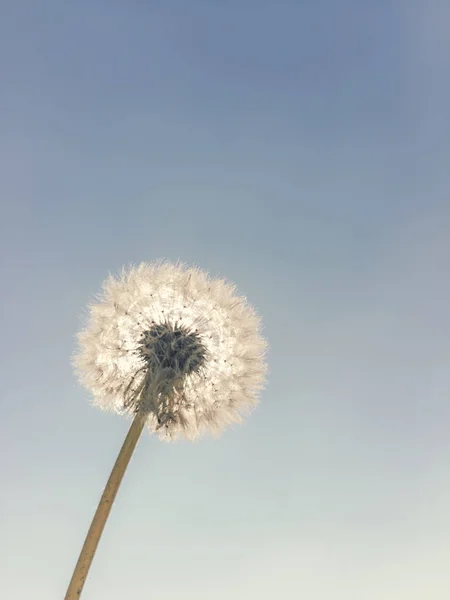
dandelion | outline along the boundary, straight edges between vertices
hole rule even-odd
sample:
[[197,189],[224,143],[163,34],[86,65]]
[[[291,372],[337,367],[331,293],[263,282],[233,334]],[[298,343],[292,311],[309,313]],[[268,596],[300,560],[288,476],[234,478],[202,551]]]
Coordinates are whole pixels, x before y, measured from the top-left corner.
[[160,263],[146,263],[123,270],[119,277],[109,277],[104,284],[99,302],[91,306],[88,324],[79,335],[79,345],[74,361],[80,380],[92,394],[96,405],[103,409],[132,416],[133,422],[117,459],[93,520],[66,595],[66,600],[79,598],[109,512],[129,461],[145,425],[165,442],[182,438],[194,440],[204,433],[218,434],[231,424],[241,421],[243,415],[256,405],[264,382],[266,369],[265,357],[266,343],[261,335],[259,318],[243,297],[236,294],[234,286],[224,280],[210,278],[205,272],[179,264]]

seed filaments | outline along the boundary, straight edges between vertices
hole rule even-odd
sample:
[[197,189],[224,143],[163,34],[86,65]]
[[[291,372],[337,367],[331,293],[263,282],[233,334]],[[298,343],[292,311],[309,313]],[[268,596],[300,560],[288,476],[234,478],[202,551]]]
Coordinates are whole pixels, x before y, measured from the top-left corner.
[[154,414],[157,419],[159,427],[166,425],[171,421],[177,421],[180,416],[180,409],[189,408],[183,390],[186,376],[193,374],[199,371],[206,361],[207,351],[197,332],[190,331],[178,324],[165,323],[155,324],[149,329],[143,332],[137,349],[138,353],[145,363],[135,377],[140,376],[141,382],[137,388],[132,385],[128,387],[125,393],[125,406],[129,408],[134,405],[134,411],[141,410]]
[[139,352],[141,356],[151,367],[163,370],[169,375],[170,370],[176,378],[196,372],[204,364],[206,356],[206,349],[201,342],[199,335],[195,332],[190,332],[182,327],[168,323],[154,324],[150,329],[144,332],[140,343]]

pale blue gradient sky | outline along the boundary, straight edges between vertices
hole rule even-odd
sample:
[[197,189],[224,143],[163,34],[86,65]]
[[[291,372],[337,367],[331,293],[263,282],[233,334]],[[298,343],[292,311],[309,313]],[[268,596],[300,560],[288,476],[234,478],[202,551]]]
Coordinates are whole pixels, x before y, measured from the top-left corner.
[[182,259],[235,281],[261,313],[270,345],[270,381],[259,408],[244,424],[226,433],[219,441],[165,445],[145,434],[129,467],[82,596],[86,599],[206,600],[296,598],[314,600],[447,600],[450,596],[450,315],[449,304],[450,10],[445,0],[365,1],[110,1],[4,0],[0,2],[0,160],[2,313],[0,450],[2,459],[0,562],[1,597],[7,600],[62,598],[91,517],[128,425],[125,420],[96,411],[72,375],[70,359],[83,308],[107,274],[128,263],[159,258]]

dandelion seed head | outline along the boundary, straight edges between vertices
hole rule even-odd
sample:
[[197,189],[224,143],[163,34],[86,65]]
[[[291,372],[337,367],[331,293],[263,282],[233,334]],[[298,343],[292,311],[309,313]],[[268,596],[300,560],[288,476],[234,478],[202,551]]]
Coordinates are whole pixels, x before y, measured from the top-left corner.
[[261,334],[260,320],[245,298],[237,295],[233,285],[221,279],[212,279],[203,271],[180,264],[157,262],[124,269],[118,277],[110,276],[105,282],[98,302],[90,306],[89,322],[78,337],[79,345],[73,361],[82,382],[93,394],[95,404],[101,408],[121,413],[145,412],[148,427],[166,440],[182,437],[194,439],[204,432],[218,433],[233,422],[240,422],[243,414],[257,404],[259,393],[264,384],[266,369],[265,355],[266,343]]

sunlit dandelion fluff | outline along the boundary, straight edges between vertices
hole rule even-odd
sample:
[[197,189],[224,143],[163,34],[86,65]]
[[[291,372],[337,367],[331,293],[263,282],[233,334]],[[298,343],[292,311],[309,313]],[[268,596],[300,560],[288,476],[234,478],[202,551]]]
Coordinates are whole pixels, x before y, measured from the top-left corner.
[[87,326],[79,335],[79,347],[74,360],[81,381],[93,394],[95,404],[104,409],[124,413],[145,413],[147,426],[166,440],[182,437],[193,439],[203,432],[218,433],[231,423],[240,421],[243,414],[255,405],[265,377],[265,357],[266,343],[261,334],[259,318],[243,297],[235,294],[235,286],[221,279],[211,279],[205,272],[179,264],[160,262],[143,264],[123,270],[120,276],[107,279],[98,303],[90,306],[90,316]]

